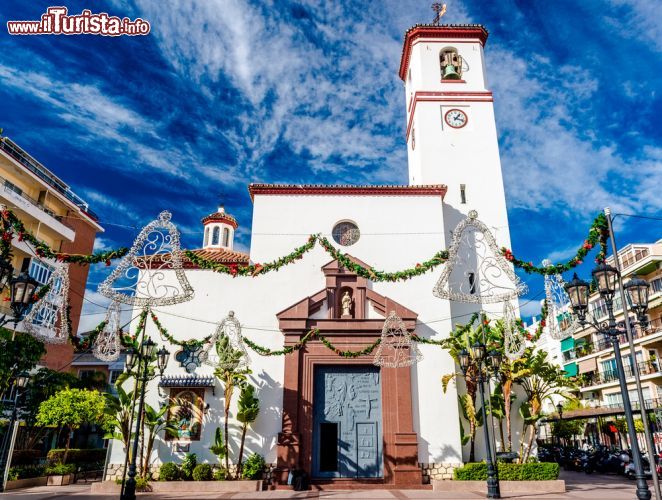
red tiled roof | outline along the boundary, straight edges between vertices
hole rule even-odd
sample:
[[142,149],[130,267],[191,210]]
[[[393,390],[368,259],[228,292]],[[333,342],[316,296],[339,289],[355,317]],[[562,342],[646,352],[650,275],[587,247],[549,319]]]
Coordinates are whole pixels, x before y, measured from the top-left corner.
[[234,217],[224,212],[215,212],[204,217],[201,221],[203,224],[207,224],[209,222],[224,222],[230,224],[235,230],[239,225]]
[[[218,263],[228,264],[232,263],[243,264],[249,264],[249,255],[244,253],[229,250],[221,248],[209,248],[207,249],[196,249],[191,251],[196,255]],[[184,263],[186,267],[195,267],[184,255]]]
[[249,184],[249,191],[252,201],[255,195],[346,195],[401,196],[439,196],[444,197],[447,190],[447,186],[442,184],[431,185],[332,185],[310,184],[306,185],[284,184]]
[[[192,250],[193,253],[199,256],[217,263],[228,264],[249,264],[249,255],[244,253],[229,250],[221,248],[209,248],[207,249],[198,249]],[[182,264],[185,269],[197,269],[198,267],[187,258],[185,254],[182,253]],[[153,266],[157,266],[163,261],[155,255],[149,262],[150,267]],[[145,264],[138,261],[137,264],[138,267],[143,267]],[[170,254],[160,254],[158,257],[164,257]]]
[[488,30],[479,24],[445,25],[440,26],[427,24],[418,24],[406,30],[399,72],[400,77],[404,82],[408,68],[412,45],[415,40],[422,37],[459,39],[478,38],[482,46],[484,46],[488,37]]

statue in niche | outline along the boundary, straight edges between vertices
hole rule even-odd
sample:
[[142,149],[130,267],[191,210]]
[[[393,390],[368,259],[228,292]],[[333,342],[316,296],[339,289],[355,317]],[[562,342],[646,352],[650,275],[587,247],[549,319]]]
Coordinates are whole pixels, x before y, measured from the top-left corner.
[[341,312],[342,310],[341,316],[342,318],[353,317],[351,312],[352,308],[352,304],[353,300],[348,291],[345,291],[342,297],[341,302]]

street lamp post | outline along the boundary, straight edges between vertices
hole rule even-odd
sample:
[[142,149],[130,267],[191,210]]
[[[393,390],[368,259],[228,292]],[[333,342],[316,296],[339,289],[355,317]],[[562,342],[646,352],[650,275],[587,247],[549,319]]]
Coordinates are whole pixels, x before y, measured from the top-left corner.
[[153,361],[155,353],[159,375],[162,376],[167,365],[170,353],[163,347],[156,352],[156,344],[149,338],[142,342],[138,350],[128,349],[126,355],[126,362],[129,373],[133,373],[140,385],[140,392],[138,404],[138,411],[135,418],[136,422],[134,437],[131,450],[131,458],[128,470],[128,478],[125,484],[121,497],[122,500],[136,500],[136,482],[137,466],[136,462],[137,458],[140,435],[142,428],[142,414],[144,409],[146,385],[151,380],[158,376],[154,373],[150,376],[149,364]]
[[[608,315],[607,321],[597,322],[593,317],[587,319],[590,288],[588,283],[579,279],[576,273],[571,281],[564,286],[570,298],[572,309],[582,326],[589,324],[598,332],[606,336],[610,339],[614,349],[616,367],[623,400],[624,410],[630,438],[635,469],[636,485],[636,497],[640,500],[649,500],[651,496],[643,469],[642,459],[639,447],[620,349],[619,336],[626,332],[622,325],[617,324],[614,314],[614,297],[619,273],[617,269],[605,263],[600,263],[592,272],[592,276],[597,284],[598,290],[605,303]],[[633,312],[637,315],[638,323],[644,325],[648,322],[645,314],[648,304],[648,284],[639,280],[626,283],[624,287],[631,299]],[[627,313],[627,304],[623,303],[626,323],[630,319]],[[638,368],[633,366],[634,371]]]
[[563,405],[559,402],[556,406],[559,417],[557,432],[557,441],[559,446],[561,446],[561,438],[560,438],[563,415]]
[[485,345],[477,341],[471,348],[471,355],[465,348],[460,352],[458,357],[461,370],[466,375],[472,357],[475,361],[477,369],[477,379],[481,400],[485,445],[486,450],[487,480],[487,498],[500,498],[500,489],[497,468],[493,458],[491,442],[489,430],[487,423],[487,416],[484,389],[484,382],[489,376],[489,364],[497,373],[501,360],[501,354],[497,351],[491,351],[487,354]]
[[17,375],[14,385],[15,391],[14,397],[12,403],[12,411],[5,435],[3,436],[2,445],[0,449],[0,474],[2,474],[0,481],[0,492],[4,491],[10,465],[9,454],[13,446],[15,437],[15,426],[17,421],[18,401],[20,394],[25,388],[29,380],[29,375],[24,372]]

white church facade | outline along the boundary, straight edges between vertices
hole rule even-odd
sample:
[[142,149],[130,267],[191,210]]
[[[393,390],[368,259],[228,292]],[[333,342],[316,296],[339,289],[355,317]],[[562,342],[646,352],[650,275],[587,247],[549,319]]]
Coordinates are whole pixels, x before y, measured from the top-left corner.
[[[269,262],[304,244],[310,234],[321,234],[357,262],[376,269],[393,270],[412,267],[451,245],[452,230],[473,210],[493,232],[500,247],[511,248],[492,97],[487,84],[483,50],[488,32],[480,25],[445,26],[417,25],[406,32],[399,73],[405,89],[409,185],[387,186],[251,184],[248,189],[254,207],[249,255],[233,250],[237,221],[222,208],[203,219],[204,239],[196,254],[228,266]],[[373,365],[374,353],[350,358],[339,356],[317,339],[287,355],[263,356],[249,349],[250,380],[260,401],[261,413],[248,432],[244,457],[255,451],[275,466],[274,481],[284,484],[291,469],[303,469],[316,481],[371,478],[379,484],[420,485],[430,470],[444,467],[444,475],[468,458],[467,446],[462,447],[457,388],[452,383],[444,393],[440,377],[460,370],[446,351],[435,345],[416,344],[423,357],[411,366],[391,367]],[[386,316],[394,310],[410,333],[438,341],[480,309],[500,315],[502,304],[446,301],[432,295],[441,267],[403,282],[375,282],[344,268],[318,245],[296,263],[257,277],[220,274],[185,261],[184,271],[195,295],[189,302],[152,308],[171,335],[180,341],[208,337],[230,310],[241,323],[243,337],[273,350],[295,345],[314,328],[341,350],[359,350],[379,339]],[[180,461],[187,452],[196,454],[199,462],[219,463],[209,449],[217,427],[223,427],[223,389],[213,375],[213,368],[164,341],[150,322],[145,333],[172,353],[165,375],[150,382],[146,403],[158,408],[168,398],[190,398],[199,414],[199,423],[174,437],[160,437],[154,446],[153,463]],[[236,419],[236,395],[231,410],[230,462],[236,461],[240,429]],[[109,457],[109,468],[114,471],[125,461],[121,443],[115,440]],[[467,288],[473,290],[478,277],[466,272]],[[477,459],[482,459],[481,432],[476,439]]]

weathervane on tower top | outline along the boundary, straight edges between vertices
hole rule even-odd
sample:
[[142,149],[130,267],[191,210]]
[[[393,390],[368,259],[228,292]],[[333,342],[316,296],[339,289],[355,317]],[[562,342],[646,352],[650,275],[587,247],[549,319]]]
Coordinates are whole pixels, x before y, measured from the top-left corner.
[[446,12],[446,4],[442,4],[438,2],[434,2],[431,7],[432,9],[435,13],[436,14],[434,19],[433,20],[432,24],[436,26],[440,26],[440,21]]

